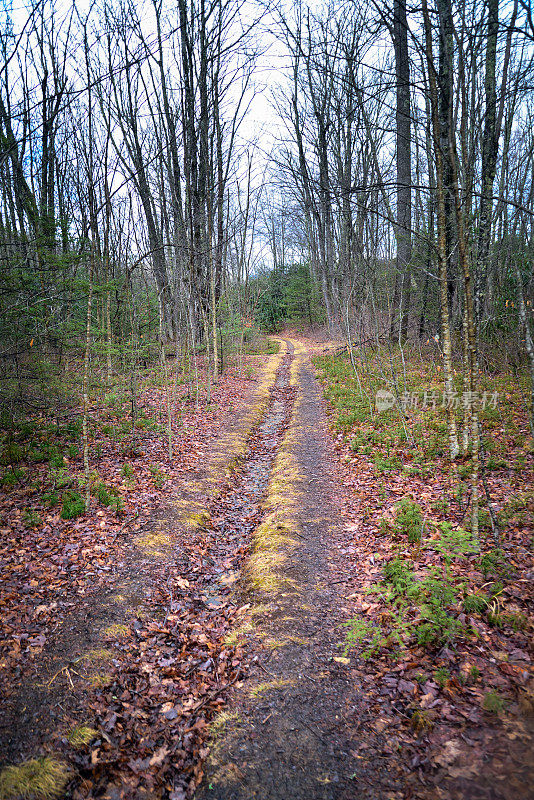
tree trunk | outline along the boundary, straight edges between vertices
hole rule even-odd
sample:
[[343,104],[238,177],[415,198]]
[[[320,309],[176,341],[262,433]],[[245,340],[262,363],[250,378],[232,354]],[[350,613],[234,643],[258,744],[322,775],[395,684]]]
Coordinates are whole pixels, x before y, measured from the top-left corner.
[[[411,128],[410,105],[410,66],[408,50],[408,30],[405,0],[394,0],[394,42],[396,73],[396,157],[397,179],[397,205],[396,214],[397,236],[396,271],[396,286],[400,287],[401,303],[400,336],[405,339],[408,329],[410,288],[411,284],[410,267],[412,245],[411,240],[412,209],[411,198]],[[396,309],[395,303],[392,315],[393,322]]]
[[445,397],[448,420],[450,457],[453,462],[459,454],[456,420],[452,399],[454,394],[449,306],[448,274],[447,223],[447,206],[445,197],[444,176],[441,132],[438,111],[438,96],[436,80],[436,73],[432,49],[432,32],[427,0],[423,0],[423,9],[425,33],[425,48],[428,71],[430,101],[436,170],[438,249],[440,288],[440,301],[442,328],[442,343]]

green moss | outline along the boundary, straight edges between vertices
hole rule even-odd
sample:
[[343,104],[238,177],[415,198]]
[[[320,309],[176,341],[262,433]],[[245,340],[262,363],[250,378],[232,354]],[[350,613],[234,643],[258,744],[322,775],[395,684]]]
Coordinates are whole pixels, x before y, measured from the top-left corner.
[[148,533],[136,540],[136,544],[143,553],[152,556],[157,556],[167,553],[174,545],[174,541],[170,535],[159,532],[155,532],[153,533]]
[[212,721],[209,726],[210,737],[213,739],[220,737],[232,723],[236,723],[240,721],[240,715],[236,712],[221,711]]
[[210,515],[208,511],[204,510],[199,513],[191,514],[187,520],[187,523],[192,527],[206,527],[210,520]]
[[122,639],[128,637],[130,634],[130,629],[128,625],[119,623],[111,625],[104,629],[103,634],[108,639]]

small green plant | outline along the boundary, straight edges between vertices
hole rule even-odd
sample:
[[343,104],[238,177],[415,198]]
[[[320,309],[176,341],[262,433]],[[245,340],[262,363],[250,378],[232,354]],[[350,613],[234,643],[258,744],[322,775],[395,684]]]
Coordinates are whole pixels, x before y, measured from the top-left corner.
[[58,505],[60,497],[58,490],[53,490],[53,491],[42,494],[41,499],[44,505],[50,508],[52,508]]
[[497,628],[501,628],[509,627],[516,632],[525,629],[528,625],[528,618],[524,615],[520,613],[510,612],[501,612],[500,610],[493,610],[488,611],[487,620],[490,625]]
[[444,496],[432,504],[432,509],[443,514],[447,514],[449,510],[450,506],[449,502],[445,496]]
[[30,527],[35,527],[42,524],[42,519],[36,511],[32,509],[28,509],[23,512],[22,517],[25,523]]
[[74,442],[79,440],[82,432],[82,424],[81,420],[70,421],[59,429],[59,433],[69,440]]
[[464,611],[469,614],[474,613],[482,613],[488,608],[488,598],[482,593],[473,593],[471,594],[466,594],[462,602],[462,606]]
[[420,506],[409,498],[405,497],[397,506],[395,516],[395,528],[398,533],[406,537],[410,543],[416,543],[421,541],[423,525],[423,515]]
[[64,457],[59,453],[53,453],[48,459],[48,463],[51,468],[56,469],[61,469],[65,464]]
[[405,594],[408,588],[413,585],[414,575],[412,570],[408,562],[398,558],[394,558],[387,562],[384,567],[384,578],[386,582],[392,585],[398,594]]
[[518,631],[525,630],[528,626],[528,617],[520,612],[507,612],[505,615],[505,621],[514,631]]
[[149,470],[152,476],[154,481],[154,485],[159,489],[163,488],[166,478],[166,477],[160,468],[154,465],[150,465]]
[[475,682],[479,679],[481,674],[479,669],[476,665],[472,665],[469,670],[469,678],[474,682]]
[[433,725],[433,721],[427,709],[419,709],[417,708],[413,710],[410,722],[412,729],[418,736],[432,729]]
[[496,459],[491,455],[486,464],[486,470],[491,471],[500,469],[504,469],[508,466],[506,461],[501,459]]
[[4,447],[0,455],[0,463],[5,466],[17,464],[23,460],[24,456],[24,449],[18,444],[14,442],[8,442]]
[[398,459],[394,457],[385,457],[381,454],[377,453],[374,458],[374,463],[376,468],[379,473],[388,472],[398,470],[402,468],[402,465]]
[[502,550],[498,548],[496,548],[483,555],[480,560],[480,568],[485,578],[491,575],[498,577],[508,577],[510,574],[510,567]]
[[74,478],[69,472],[67,468],[63,467],[59,469],[50,469],[48,473],[48,478],[54,489],[64,489],[72,486],[74,482]]
[[409,475],[418,475],[422,474],[423,471],[421,467],[416,465],[411,465],[413,466],[405,466],[404,468],[404,472]]
[[84,514],[85,510],[85,504],[79,492],[69,490],[63,494],[62,501],[61,518],[66,520],[75,518]]
[[102,505],[107,506],[111,505],[113,497],[115,491],[111,488],[107,487],[105,483],[99,481],[95,486],[93,490],[93,494]]
[[133,476],[134,475],[134,471],[132,466],[127,462],[125,462],[122,467],[121,469],[121,473],[123,477],[129,478]]
[[105,398],[105,403],[109,408],[114,408],[120,404],[121,402],[120,398],[114,393],[108,393]]
[[495,690],[491,690],[484,695],[482,705],[485,710],[492,713],[497,714],[501,713],[506,708],[506,700]]
[[457,591],[453,583],[438,570],[432,570],[426,578],[420,582],[417,588],[421,605],[421,616],[424,621],[416,625],[416,638],[419,645],[432,647],[449,644],[465,634],[465,627],[448,611],[457,602]]
[[124,500],[122,496],[121,495],[117,495],[112,504],[115,512],[119,517],[123,512],[124,510]]
[[21,468],[14,468],[6,470],[0,481],[2,486],[7,489],[11,489],[18,484],[23,480],[26,474],[25,470]]
[[446,667],[440,667],[434,671],[434,678],[439,687],[443,689],[447,683],[451,676],[450,672]]
[[350,650],[365,643],[366,647],[362,652],[363,659],[369,659],[378,651],[384,642],[382,630],[378,625],[374,625],[364,620],[358,618],[354,618],[343,625],[347,628],[344,649],[344,655],[346,656]]
[[471,533],[461,528],[453,529],[451,524],[447,522],[443,522],[438,525],[440,532],[440,537],[427,545],[429,548],[441,553],[447,565],[450,566],[453,559],[465,557],[478,552],[479,548],[478,543]]

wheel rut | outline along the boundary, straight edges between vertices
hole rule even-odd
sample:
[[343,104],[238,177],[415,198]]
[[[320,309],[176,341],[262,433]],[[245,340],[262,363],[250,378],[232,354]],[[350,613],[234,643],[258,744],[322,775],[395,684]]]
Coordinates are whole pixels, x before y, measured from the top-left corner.
[[249,668],[251,676],[235,694],[231,708],[215,734],[207,767],[207,781],[195,797],[200,800],[346,800],[357,798],[380,798],[396,788],[385,772],[379,756],[362,759],[352,750],[366,710],[356,681],[339,658],[340,624],[344,621],[342,599],[328,569],[333,545],[342,525],[334,497],[336,477],[328,447],[328,436],[321,395],[305,350],[297,344],[292,372],[295,396],[292,418],[271,476],[266,504],[269,527],[283,530],[281,559],[277,564],[277,582],[256,593],[262,613],[254,617],[254,632],[250,635]]

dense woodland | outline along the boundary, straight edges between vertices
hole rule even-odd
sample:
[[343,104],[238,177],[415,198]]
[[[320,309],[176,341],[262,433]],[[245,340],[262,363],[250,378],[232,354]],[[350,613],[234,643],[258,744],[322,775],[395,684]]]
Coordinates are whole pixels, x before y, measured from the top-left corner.
[[[526,2],[436,3],[407,10],[403,2],[383,6],[282,4],[268,9],[238,1],[168,7],[160,3],[57,6],[44,2],[5,13],[2,25],[2,335],[3,407],[9,414],[30,400],[24,382],[34,387],[41,370],[56,375],[70,355],[106,360],[109,378],[121,346],[135,351],[162,340],[183,347],[209,347],[215,377],[221,328],[237,332],[273,299],[292,264],[308,272],[315,311],[301,313],[352,340],[441,336],[445,367],[450,373],[450,350],[462,338],[477,365],[479,346],[505,341],[511,361],[517,366],[527,352],[532,360],[530,247],[532,236],[532,18]],[[269,97],[271,136],[250,129],[246,119],[259,93]]]
[[[491,484],[497,456],[522,447],[515,476],[532,462],[526,439],[534,434],[534,24],[530,0],[345,1],[263,0],[95,0],[6,2],[0,14],[0,456],[5,505],[29,531],[43,531],[43,514],[60,514],[61,521],[84,519],[101,507],[129,524],[136,469],[157,489],[196,450],[185,425],[219,424],[219,408],[232,409],[264,356],[279,348],[266,334],[311,332],[332,346],[333,357],[316,361],[344,448],[375,458],[374,498],[383,473],[398,467],[378,421],[375,394],[385,388],[393,398],[391,425],[398,435],[391,447],[430,447],[410,469],[431,473],[427,460],[443,458],[459,494],[456,523],[499,563],[506,523],[498,516],[510,499],[512,478]],[[424,425],[407,403],[409,393],[438,392],[441,414],[431,449]],[[422,537],[428,514],[412,506],[400,509]],[[36,509],[23,506],[31,492],[40,492]],[[499,398],[487,414],[481,396]]]
[[[300,3],[265,8],[233,0],[185,5],[107,3],[67,7],[42,2],[4,15],[2,31],[1,133],[2,407],[5,420],[51,403],[88,402],[89,377],[95,364],[104,364],[108,383],[117,368],[132,372],[171,342],[183,352],[204,347],[216,380],[226,337],[239,347],[252,318],[272,331],[288,316],[327,324],[329,331],[354,342],[439,338],[446,392],[452,392],[453,352],[462,352],[465,392],[476,392],[478,369],[486,367],[486,348],[502,351],[515,370],[527,359],[534,376],[531,255],[533,207],[532,68],[534,30],[528,2],[425,3],[408,13],[404,2],[371,6],[335,3],[310,8]],[[269,95],[271,136],[247,127],[247,116],[259,94]],[[450,418],[450,452],[453,459],[471,436],[477,450],[478,422],[468,409],[462,434]],[[80,388],[64,380],[71,359],[85,361]],[[70,401],[62,397],[69,383]]]

